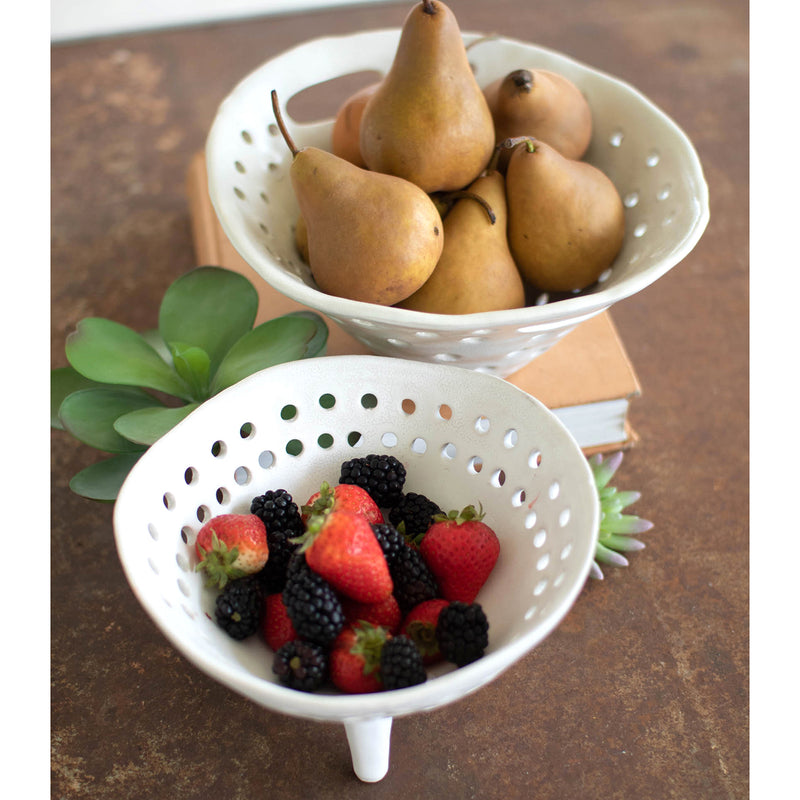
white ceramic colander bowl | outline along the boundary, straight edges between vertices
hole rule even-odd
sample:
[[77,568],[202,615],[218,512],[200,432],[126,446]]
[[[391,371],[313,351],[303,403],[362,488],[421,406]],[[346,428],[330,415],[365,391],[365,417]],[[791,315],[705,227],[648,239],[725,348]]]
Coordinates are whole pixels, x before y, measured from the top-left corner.
[[[202,671],[262,706],[288,715],[344,723],[357,776],[366,781],[380,780],[388,769],[391,718],[434,708],[459,699],[496,677],[548,635],[564,617],[587,580],[595,549],[600,508],[589,465],[565,427],[539,402],[500,378],[460,368],[365,355],[330,357],[286,363],[255,374],[208,401],[145,452],[119,492],[114,513],[116,543],[124,571],[137,598],[170,642]],[[280,685],[271,672],[272,653],[259,636],[237,643],[213,622],[214,594],[195,570],[194,542],[202,522],[220,513],[248,512],[251,499],[269,489],[285,488],[302,504],[324,481],[337,482],[342,461],[375,452],[392,453],[408,467],[406,490],[425,493],[447,509],[481,503],[501,543],[500,559],[478,598],[490,622],[490,644],[485,656],[464,668],[438,665],[424,684],[406,689],[362,695],[299,692]]]
[[519,67],[552,69],[573,81],[584,93],[592,110],[595,131],[585,159],[604,171],[616,185],[626,207],[626,233],[623,247],[611,269],[597,285],[573,297],[520,309],[461,315],[430,314],[333,297],[318,290],[308,269],[295,250],[293,232],[299,211],[288,174],[291,155],[275,124],[270,102],[271,89],[277,90],[286,123],[297,145],[329,149],[332,120],[300,125],[285,110],[292,96],[318,83],[365,70],[385,73],[391,65],[400,31],[393,29],[317,39],[300,45],[267,62],[240,82],[221,104],[208,136],[206,150],[210,196],[224,231],[244,260],[273,287],[297,302],[323,313],[377,354],[425,361],[450,363],[507,376],[541,354],[581,322],[651,284],[690,253],[706,227],[709,218],[707,189],[699,159],[690,141],[676,124],[631,86],[552,51],[511,39],[464,34],[477,80],[481,87]]

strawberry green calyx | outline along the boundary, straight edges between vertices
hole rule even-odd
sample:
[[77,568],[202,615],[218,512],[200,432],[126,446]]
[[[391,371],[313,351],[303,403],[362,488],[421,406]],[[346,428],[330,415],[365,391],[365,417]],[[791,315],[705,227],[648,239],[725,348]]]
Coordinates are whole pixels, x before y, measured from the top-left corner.
[[[291,538],[290,542],[298,545],[298,552],[302,553],[308,550],[320,534],[328,512],[327,510],[311,514],[306,524],[304,533],[299,536]],[[310,507],[303,506],[303,510]]]
[[224,542],[219,540],[216,533],[212,533],[211,548],[207,550],[201,546],[197,546],[201,559],[195,568],[197,572],[206,572],[206,587],[224,588],[228,581],[243,577],[246,573],[235,564],[239,554],[237,546],[230,547]]
[[389,637],[386,629],[380,626],[376,626],[361,620],[354,628],[356,634],[355,641],[349,651],[353,654],[362,657],[364,661],[363,674],[369,675],[379,670],[382,647]]
[[436,655],[439,651],[439,647],[435,634],[435,627],[432,623],[420,620],[416,620],[409,623],[406,629],[406,634],[415,644],[423,657]]
[[321,485],[319,494],[310,505],[303,505],[300,510],[303,515],[314,516],[328,513],[332,510],[335,502],[334,490],[326,480]]
[[482,521],[485,516],[483,509],[479,502],[477,510],[474,505],[469,505],[461,510],[451,510],[446,514],[435,515],[433,518],[434,522],[454,522],[458,525],[468,522],[478,521]]

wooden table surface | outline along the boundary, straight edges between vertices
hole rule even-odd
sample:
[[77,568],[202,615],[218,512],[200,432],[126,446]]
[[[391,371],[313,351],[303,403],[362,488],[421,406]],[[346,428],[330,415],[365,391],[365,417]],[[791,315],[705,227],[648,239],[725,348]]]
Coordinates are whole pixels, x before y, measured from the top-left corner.
[[[452,1],[462,29],[499,33],[553,48],[634,84],[679,123],[699,151],[710,188],[712,222],[692,254],[657,283],[614,307],[613,315],[643,385],[631,415],[642,441],[626,456],[615,485],[643,492],[633,510],[656,524],[628,569],[607,569],[605,581],[591,580],[562,625],[534,651],[480,692],[439,710],[394,720],[390,773],[380,784],[361,784],[354,776],[342,727],[293,719],[258,708],[199,672],[171,647],[142,610],[122,574],[112,535],[112,508],[71,495],[66,482],[98,455],[59,431],[52,436],[52,756],[53,798],[242,800],[254,798],[532,798],[554,800],[593,798],[716,800],[749,796],[748,528],[748,4],[743,0],[652,1],[618,0]],[[271,56],[310,37],[401,25],[411,3],[390,3],[57,45],[52,50],[52,366],[64,366],[64,338],[84,316],[107,316],[141,331],[154,326],[162,293],[175,278],[195,266],[184,182],[190,159],[202,146],[217,106],[238,80]]]

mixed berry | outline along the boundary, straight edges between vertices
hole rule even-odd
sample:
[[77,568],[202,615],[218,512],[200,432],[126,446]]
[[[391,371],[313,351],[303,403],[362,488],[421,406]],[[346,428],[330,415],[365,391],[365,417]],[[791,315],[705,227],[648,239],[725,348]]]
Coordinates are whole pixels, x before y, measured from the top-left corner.
[[272,489],[252,499],[249,514],[221,514],[202,525],[195,546],[199,571],[206,573],[207,585],[217,590],[215,621],[236,640],[261,635],[273,652],[273,672],[284,686],[308,692],[332,686],[349,694],[398,689],[424,683],[428,667],[444,660],[461,667],[482,657],[488,645],[489,622],[476,598],[498,559],[500,545],[494,531],[484,523],[481,506],[445,513],[435,501],[417,493],[405,492],[406,467],[393,456],[375,454],[343,462],[337,484],[325,483],[301,506],[285,488]]

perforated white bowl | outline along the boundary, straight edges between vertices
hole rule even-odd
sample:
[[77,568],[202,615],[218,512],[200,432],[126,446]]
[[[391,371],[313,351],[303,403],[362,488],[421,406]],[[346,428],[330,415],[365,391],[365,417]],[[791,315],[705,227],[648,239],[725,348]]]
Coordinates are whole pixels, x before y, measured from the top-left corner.
[[504,37],[483,38],[477,33],[464,34],[465,43],[476,42],[468,52],[481,87],[519,67],[552,69],[573,81],[585,94],[593,113],[594,133],[586,160],[603,170],[614,182],[626,206],[626,233],[623,247],[611,269],[597,285],[577,295],[521,309],[461,315],[439,315],[365,303],[327,295],[317,289],[309,270],[295,250],[293,232],[299,210],[288,175],[291,155],[274,122],[269,97],[272,89],[277,90],[286,122],[296,143],[330,149],[331,120],[302,125],[290,117],[285,106],[296,93],[328,80],[364,70],[388,71],[394,55],[400,30],[390,29],[310,40],[265,63],[238,84],[220,106],[207,140],[206,151],[210,195],[223,229],[238,252],[271,286],[303,305],[320,311],[377,354],[434,362],[446,362],[507,376],[545,351],[579,323],[645,288],[683,259],[697,243],[709,220],[708,193],[699,159],[689,139],[672,120],[631,86],[553,51]]
[[[121,488],[114,512],[115,537],[124,571],[137,598],[170,642],[201,670],[259,704],[283,714],[345,723],[356,773],[364,780],[379,780],[387,769],[392,717],[430,709],[457,700],[491,680],[548,635],[568,612],[588,576],[595,548],[599,508],[590,468],[579,447],[558,419],[538,401],[499,378],[459,368],[373,356],[342,356],[292,362],[257,373],[206,402],[147,451]],[[425,493],[446,509],[481,503],[501,542],[500,559],[478,598],[490,621],[490,644],[485,656],[462,669],[439,665],[425,684],[406,689],[356,696],[327,693],[308,694],[280,686],[271,672],[271,652],[259,637],[236,643],[213,622],[214,593],[206,588],[195,567],[194,542],[201,524],[212,516],[229,512],[248,513],[251,499],[269,489],[285,488],[302,504],[326,481],[337,482],[342,461],[375,452],[392,453],[408,467],[406,490]]]

